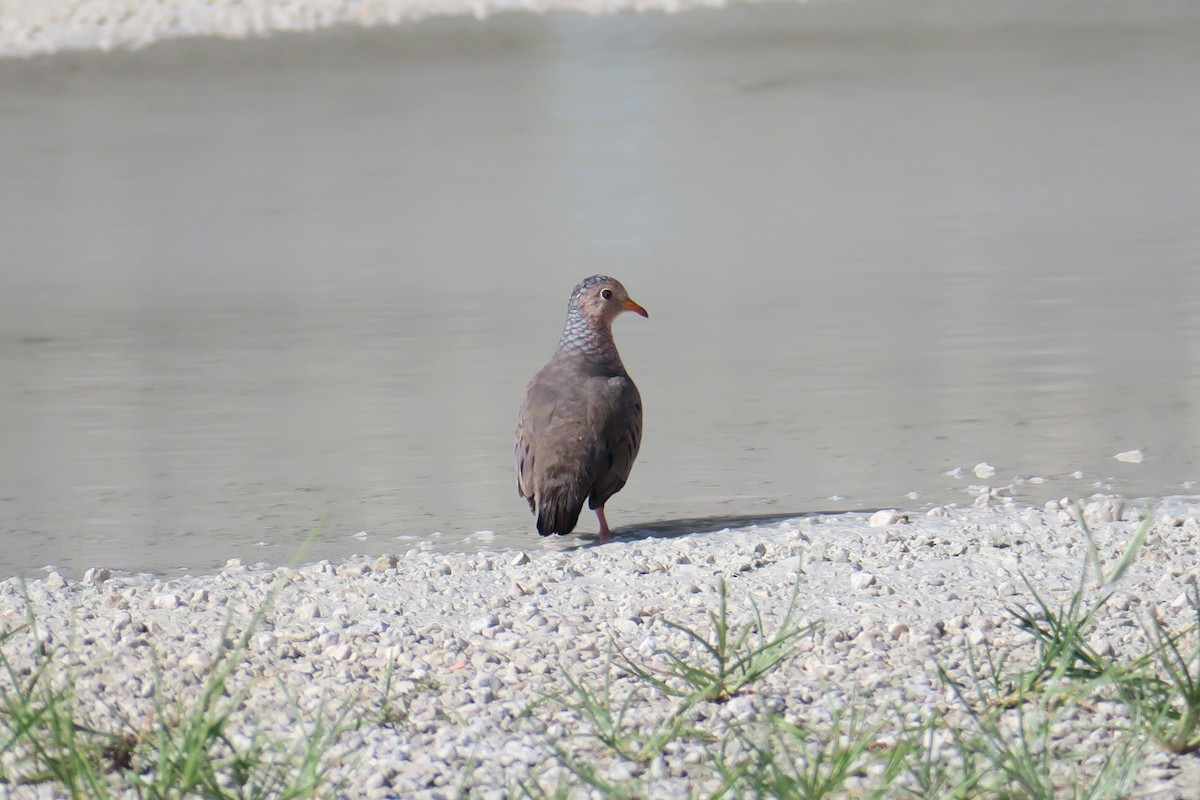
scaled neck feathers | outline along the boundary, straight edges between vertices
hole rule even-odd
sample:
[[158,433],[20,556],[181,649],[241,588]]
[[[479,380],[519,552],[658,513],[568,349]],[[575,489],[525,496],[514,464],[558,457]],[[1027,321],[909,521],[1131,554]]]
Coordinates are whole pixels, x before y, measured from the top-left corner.
[[612,335],[611,321],[604,319],[590,319],[584,315],[579,307],[573,304],[569,307],[566,321],[558,347],[558,352],[566,355],[577,356],[600,364],[622,374],[624,369]]

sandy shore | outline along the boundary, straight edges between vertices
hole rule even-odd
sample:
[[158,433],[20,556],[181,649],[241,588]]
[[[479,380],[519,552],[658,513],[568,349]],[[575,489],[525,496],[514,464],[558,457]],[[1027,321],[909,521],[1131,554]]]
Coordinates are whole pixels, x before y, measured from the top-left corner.
[[[719,579],[727,580],[733,622],[745,625],[755,604],[769,629],[780,622],[799,575],[800,622],[821,622],[779,669],[729,702],[697,708],[692,723],[718,737],[770,714],[816,728],[855,707],[872,719],[917,718],[937,712],[957,721],[961,705],[937,674],[939,665],[968,684],[968,651],[989,647],[1018,664],[1033,658],[1031,640],[1009,612],[1032,603],[1023,575],[1048,598],[1063,602],[1078,583],[1087,548],[1081,528],[1067,509],[993,506],[800,518],[773,525],[657,539],[624,540],[556,552],[533,544],[529,550],[452,555],[418,551],[372,559],[268,570],[231,563],[219,574],[171,579],[116,577],[95,569],[77,583],[56,574],[24,585],[13,579],[0,584],[0,625],[10,633],[3,652],[20,673],[46,657],[74,673],[81,720],[97,730],[130,729],[155,715],[155,696],[193,703],[211,672],[222,641],[254,626],[231,683],[240,692],[231,741],[250,743],[254,731],[295,739],[338,708],[359,719],[322,757],[330,782],[344,781],[343,797],[448,797],[464,786],[482,797],[506,797],[531,777],[548,792],[573,782],[551,745],[597,766],[607,780],[638,787],[639,797],[680,797],[707,788],[714,774],[701,743],[683,738],[646,762],[626,762],[603,749],[576,708],[566,678],[598,690],[609,673],[619,688],[631,685],[613,666],[613,647],[658,670],[668,662],[665,653],[687,651],[687,640],[668,620],[706,633]],[[1116,658],[1146,650],[1140,620],[1153,611],[1175,626],[1195,619],[1184,589],[1200,572],[1200,509],[1175,499],[1157,502],[1146,545],[1095,625],[1093,643]],[[1151,746],[1137,775],[1135,797],[1184,798],[1200,780],[1196,757],[1172,755]],[[1106,571],[1132,538],[1146,504],[1099,498],[1085,508]],[[1120,712],[1103,702],[1089,711],[1075,706],[1056,729],[1079,758],[1066,764],[1086,777],[1107,745],[1103,725]],[[630,706],[629,724],[649,723],[669,699],[648,697]],[[0,785],[1,797],[54,797],[50,785]],[[1,765],[10,776],[16,755],[10,751]],[[32,609],[37,631],[23,627]]]

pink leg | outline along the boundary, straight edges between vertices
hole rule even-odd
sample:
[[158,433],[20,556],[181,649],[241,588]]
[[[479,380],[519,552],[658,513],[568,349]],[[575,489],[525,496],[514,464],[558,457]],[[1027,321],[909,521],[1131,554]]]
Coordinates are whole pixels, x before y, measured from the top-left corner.
[[610,537],[611,533],[606,520],[603,507],[594,509],[600,523],[599,540],[602,543],[607,541]]

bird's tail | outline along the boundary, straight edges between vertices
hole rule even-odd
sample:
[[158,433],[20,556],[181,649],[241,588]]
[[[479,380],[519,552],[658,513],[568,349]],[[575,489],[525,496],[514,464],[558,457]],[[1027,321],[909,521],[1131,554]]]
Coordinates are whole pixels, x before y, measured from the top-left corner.
[[560,484],[548,486],[539,493],[537,505],[537,529],[540,535],[545,536],[555,533],[562,534],[570,533],[577,524],[585,497],[572,487]]

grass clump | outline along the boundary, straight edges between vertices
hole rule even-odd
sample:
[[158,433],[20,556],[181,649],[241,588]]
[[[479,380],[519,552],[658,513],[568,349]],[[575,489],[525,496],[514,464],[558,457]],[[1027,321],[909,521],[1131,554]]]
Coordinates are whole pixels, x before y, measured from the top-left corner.
[[[27,785],[53,783],[70,798],[104,798],[109,796],[109,785],[105,773],[128,765],[134,743],[128,737],[92,730],[77,720],[74,675],[69,671],[59,671],[53,659],[42,646],[35,618],[30,612],[24,625],[0,635],[0,666],[8,680],[0,692],[0,755],[6,756],[5,763],[0,763],[0,782]],[[10,659],[6,648],[21,634],[32,646],[32,666],[22,670]]]
[[[343,734],[357,725],[346,708],[336,712],[322,704],[303,735],[293,740],[278,739],[259,731],[239,732],[234,720],[246,700],[248,688],[235,689],[232,679],[247,658],[248,644],[268,611],[279,588],[278,583],[235,641],[230,642],[231,623],[221,632],[220,647],[198,696],[191,701],[167,699],[162,689],[162,674],[156,659],[154,711],[150,720],[136,724],[110,704],[111,728],[102,729],[82,723],[77,689],[77,667],[41,643],[32,609],[25,624],[0,636],[0,751],[0,782],[16,785],[50,784],[65,797],[83,800],[132,795],[147,800],[183,800],[190,797],[217,800],[296,800],[329,796],[335,791],[322,760]],[[23,667],[9,652],[14,646],[32,647],[30,663]]]
[[[245,690],[233,690],[229,681],[243,654],[241,646],[223,655],[194,703],[168,703],[160,692],[156,697],[156,714],[149,733],[143,737],[143,747],[134,753],[131,766],[124,774],[125,781],[147,800],[182,800],[186,798],[299,800],[327,796],[331,791],[322,759],[344,733],[357,726],[350,718],[348,708],[333,712],[323,699],[302,736],[290,741],[269,736],[260,731],[234,735],[234,716],[246,700]],[[289,704],[296,709],[294,698]]]
[[[943,724],[962,763],[951,792],[940,796],[950,797],[971,796],[1049,800],[1064,798],[1111,800],[1126,797],[1147,753],[1147,738],[1136,724],[1113,722],[1107,731],[1111,740],[1107,746],[1091,752],[1065,745],[1062,736],[1066,730],[1086,728],[1089,709],[1077,683],[1051,689],[1047,684],[1031,690],[1023,683],[1014,695],[1010,682],[1026,676],[1010,676],[994,667],[1003,661],[989,653],[984,660],[969,651],[966,682],[942,672],[941,677],[959,702],[959,722]],[[1099,685],[1089,678],[1089,691]]]
[[[1097,546],[1081,510],[1076,505],[1074,514],[1087,542],[1085,562],[1077,587],[1065,605],[1054,606],[1038,590],[1026,576],[1022,576],[1037,609],[1021,608],[1011,610],[1020,626],[1032,636],[1037,648],[1035,666],[1024,674],[1019,687],[1021,693],[1026,694],[1041,686],[1066,680],[1075,684],[1110,683],[1118,679],[1112,661],[1098,652],[1088,638],[1097,619],[1111,598],[1117,585],[1127,572],[1144,543],[1152,524],[1152,517],[1148,512],[1113,569],[1108,574],[1104,571]],[[1094,597],[1088,586],[1089,571],[1095,575]]]
[[796,623],[798,583],[782,620],[773,633],[768,634],[757,604],[751,603],[753,622],[745,625],[734,625],[729,614],[727,585],[723,578],[717,582],[718,607],[708,615],[709,629],[706,634],[671,620],[663,620],[668,628],[681,632],[694,647],[688,651],[667,650],[664,654],[668,662],[664,669],[647,668],[628,656],[624,650],[618,650],[624,669],[632,676],[643,681],[664,694],[694,700],[724,702],[748,689],[783,663],[792,653],[797,640],[814,632],[819,627],[815,624],[800,625]]
[[[1153,608],[1141,621],[1147,644],[1143,651],[1125,659],[1102,652],[1089,637],[1095,623],[1147,538],[1153,519],[1148,512],[1111,572],[1104,572],[1096,545],[1081,513],[1076,515],[1088,544],[1087,562],[1078,586],[1067,604],[1054,607],[1027,581],[1037,609],[1013,611],[1020,625],[1033,637],[1039,653],[1034,666],[1021,677],[1020,694],[1027,695],[1039,688],[1066,695],[1074,703],[1099,698],[1116,698],[1166,750],[1179,754],[1200,752],[1200,593],[1194,576],[1185,585],[1183,597],[1193,616],[1191,623],[1172,629]],[[1087,578],[1089,567],[1095,578],[1094,598],[1088,600]]]
[[810,726],[793,723],[775,715],[754,730],[737,732],[749,753],[729,763],[719,756],[714,760],[725,785],[756,797],[817,799],[843,796],[852,791],[848,784],[850,779],[864,775],[872,765],[881,765],[880,782],[889,786],[896,778],[908,748],[906,742],[898,746],[882,744],[879,737],[885,729],[881,725],[867,723],[862,707],[852,706],[843,714],[839,713],[825,726]]
[[1190,754],[1200,752],[1200,589],[1194,577],[1188,583],[1185,593],[1194,618],[1193,623],[1174,631],[1154,611],[1144,628],[1152,644],[1150,654],[1134,662],[1128,681],[1130,685],[1126,699],[1146,721],[1151,734],[1168,750],[1177,754]]

